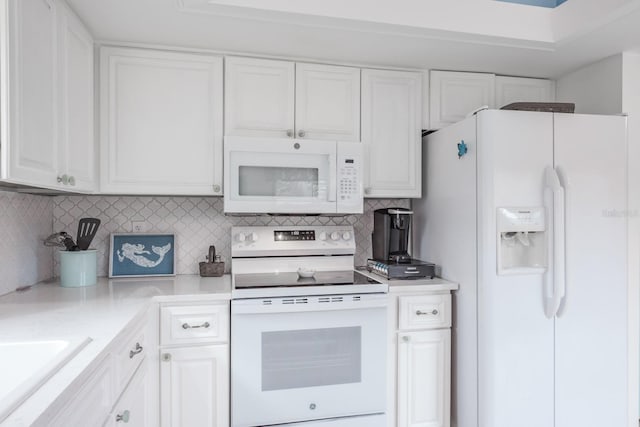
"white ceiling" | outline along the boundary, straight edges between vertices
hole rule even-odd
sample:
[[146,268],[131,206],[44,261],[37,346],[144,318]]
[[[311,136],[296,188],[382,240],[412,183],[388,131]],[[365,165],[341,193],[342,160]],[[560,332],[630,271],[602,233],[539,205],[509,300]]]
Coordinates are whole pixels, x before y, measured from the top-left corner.
[[543,8],[486,0],[282,0],[67,0],[99,41],[150,44],[320,61],[406,68],[463,70],[535,77],[556,77],[607,56],[640,48],[640,0],[569,0],[556,9]]

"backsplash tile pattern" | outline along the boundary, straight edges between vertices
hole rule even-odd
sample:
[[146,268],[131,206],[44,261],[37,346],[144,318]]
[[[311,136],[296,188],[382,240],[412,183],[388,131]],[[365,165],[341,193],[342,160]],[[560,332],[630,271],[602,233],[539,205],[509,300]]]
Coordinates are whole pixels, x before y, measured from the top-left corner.
[[[231,238],[230,231],[232,226],[263,225],[353,225],[357,248],[356,265],[364,265],[371,252],[371,233],[373,229],[373,210],[386,207],[409,207],[409,199],[365,199],[364,214],[335,217],[321,216],[225,216],[223,212],[223,199],[218,197],[143,197],[121,196],[55,196],[53,200],[53,230],[58,231],[66,231],[74,235],[77,229],[78,220],[83,217],[96,217],[101,219],[102,223],[92,246],[98,250],[98,274],[105,277],[108,273],[109,238],[111,232],[130,232],[132,228],[131,221],[145,221],[149,227],[149,232],[176,233],[177,265],[176,270],[177,274],[198,274],[198,262],[203,261],[209,245],[214,244],[226,263],[225,268],[229,271]],[[54,263],[54,273],[58,274],[58,260],[56,256]]]
[[10,292],[19,287],[33,284],[51,278],[53,274],[53,249],[44,246],[42,242],[52,232],[53,198],[44,196],[30,195],[11,192],[0,191],[0,247],[0,295]]

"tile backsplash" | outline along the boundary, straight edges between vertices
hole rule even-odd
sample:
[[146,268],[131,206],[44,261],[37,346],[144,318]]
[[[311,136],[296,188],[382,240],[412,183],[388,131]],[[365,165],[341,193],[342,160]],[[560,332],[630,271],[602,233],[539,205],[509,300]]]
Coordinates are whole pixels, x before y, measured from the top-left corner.
[[12,192],[0,191],[0,247],[0,295],[10,292],[19,287],[33,284],[52,277],[53,273],[53,249],[43,246],[43,240],[52,233],[53,201],[51,197],[23,194]]
[[[409,207],[409,199],[365,199],[364,214],[333,217],[325,216],[225,216],[223,212],[223,199],[218,197],[142,197],[120,196],[64,196],[53,197],[53,231],[66,231],[75,236],[79,219],[83,217],[95,217],[101,219],[102,223],[92,246],[98,250],[98,274],[105,277],[108,273],[108,260],[110,233],[117,232],[132,232],[132,221],[144,221],[149,228],[147,232],[176,233],[177,266],[176,270],[177,274],[198,274],[198,262],[203,261],[210,245],[215,245],[217,253],[222,255],[228,272],[230,265],[231,226],[261,225],[353,225],[357,248],[356,265],[363,265],[371,253],[371,233],[373,229],[373,210],[386,207]],[[54,273],[58,275],[58,261],[57,256],[54,261]]]

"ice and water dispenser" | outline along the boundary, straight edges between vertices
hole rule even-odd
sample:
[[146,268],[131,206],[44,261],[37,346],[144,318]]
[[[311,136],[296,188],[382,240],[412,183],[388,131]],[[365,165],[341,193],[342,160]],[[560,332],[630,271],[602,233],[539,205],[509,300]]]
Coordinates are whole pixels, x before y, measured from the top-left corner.
[[527,274],[544,273],[547,265],[547,246],[545,220],[545,207],[533,207],[529,208],[497,208],[497,274]]

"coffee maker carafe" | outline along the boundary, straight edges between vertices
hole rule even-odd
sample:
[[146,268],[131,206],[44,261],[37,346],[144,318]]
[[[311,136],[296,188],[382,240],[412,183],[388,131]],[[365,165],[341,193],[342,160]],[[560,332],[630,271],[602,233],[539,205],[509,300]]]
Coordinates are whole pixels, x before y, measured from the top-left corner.
[[385,209],[379,209],[374,211],[374,227],[372,239],[373,258],[379,261],[397,263],[408,263],[412,261],[408,249],[412,211],[404,208],[387,208]]

